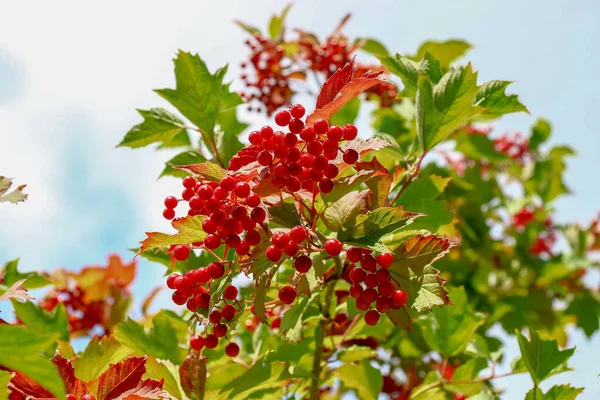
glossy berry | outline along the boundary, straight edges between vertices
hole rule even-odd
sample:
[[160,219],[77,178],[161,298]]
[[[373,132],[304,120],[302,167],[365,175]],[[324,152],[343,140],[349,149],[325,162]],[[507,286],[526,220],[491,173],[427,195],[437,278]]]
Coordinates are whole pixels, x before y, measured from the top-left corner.
[[186,296],[181,293],[182,292],[176,291],[172,294],[172,301],[177,305],[181,305],[186,304],[187,300],[187,296]]
[[281,110],[276,113],[274,117],[275,123],[279,126],[286,126],[290,123],[291,119],[291,115],[289,111],[285,110]]
[[360,263],[362,268],[367,271],[371,272],[375,271],[377,266],[377,262],[376,258],[369,254],[365,255],[364,255]]
[[244,182],[238,182],[235,188],[235,192],[236,196],[243,198],[246,198],[250,193],[250,187],[248,183]]
[[250,207],[256,207],[260,205],[261,199],[259,195],[255,193],[251,193],[247,196],[246,200],[246,204]]
[[350,271],[349,275],[350,279],[353,283],[360,283],[364,281],[366,275],[365,271],[361,268],[357,267],[353,267]]
[[169,275],[166,282],[168,288],[173,289],[175,289],[175,284],[174,284],[176,277],[177,279],[180,275],[176,273],[172,273],[174,274]]
[[208,273],[212,279],[217,279],[221,278],[224,274],[225,270],[223,264],[216,262],[214,262],[208,265]]
[[178,203],[178,201],[175,197],[171,196],[170,196],[166,198],[165,197],[164,204],[167,209],[172,209],[176,207]]
[[175,210],[173,209],[167,208],[163,210],[163,217],[168,220],[172,220],[175,216]]
[[377,256],[377,262],[380,267],[384,268],[388,268],[392,265],[394,261],[394,257],[392,253],[382,253]]
[[190,346],[193,350],[198,351],[200,351],[204,346],[204,340],[202,337],[198,336],[192,336],[190,340]]
[[299,248],[298,244],[292,241],[290,241],[284,248],[283,250],[285,254],[291,257],[295,256],[297,253],[299,249]]
[[359,157],[359,155],[357,151],[353,149],[347,149],[344,153],[343,158],[344,162],[351,165],[356,163]]
[[331,179],[327,178],[323,178],[319,183],[319,188],[321,192],[326,194],[331,192],[332,191],[334,187],[334,183]]
[[397,308],[399,308],[405,305],[407,301],[407,293],[401,290],[397,290],[393,292],[392,297],[392,305],[396,307]]
[[184,178],[182,182],[183,186],[188,189],[191,189],[195,187],[196,181],[192,176],[188,176]]
[[359,248],[353,247],[346,252],[347,259],[351,262],[356,263],[360,262],[363,256],[362,252]]
[[176,245],[173,251],[173,255],[176,260],[180,261],[184,261],[188,258],[190,253],[190,249],[189,246],[180,245]]
[[341,242],[337,239],[328,239],[325,243],[324,247],[326,252],[330,255],[332,256],[336,256],[340,254],[342,250],[342,246]]
[[329,125],[327,121],[323,119],[318,119],[318,120],[314,122],[313,127],[314,130],[317,135],[324,135],[328,132],[329,128]]
[[271,243],[276,246],[280,248],[284,248],[289,242],[290,240],[289,233],[279,231],[274,233],[271,239]]
[[174,283],[175,289],[185,295],[186,294],[191,294],[191,293],[193,289],[193,284],[191,280],[186,276],[185,275],[183,276],[179,276],[175,278]]
[[270,152],[264,150],[260,152],[259,151],[257,158],[258,163],[263,166],[268,166],[272,163],[273,159],[273,157]]
[[305,273],[309,271],[312,266],[312,261],[310,257],[306,255],[300,255],[294,262],[294,266],[296,270],[300,273]]
[[364,290],[362,286],[361,285],[357,283],[353,283],[350,287],[349,292],[352,297],[357,299],[361,297],[362,295]]
[[217,347],[218,343],[218,339],[216,335],[212,334],[208,334],[204,339],[204,346],[210,349]]
[[235,300],[238,294],[238,288],[232,285],[230,285],[226,287],[223,293],[223,297],[227,300]]
[[75,395],[71,394],[67,394],[66,396],[66,400],[77,400],[77,397]]
[[88,393],[88,394],[83,395],[81,398],[81,400],[96,400],[96,397],[93,395]]
[[346,140],[352,140],[356,138],[358,132],[357,127],[351,124],[348,124],[343,127],[343,139]]
[[306,231],[304,227],[300,226],[294,226],[290,231],[289,236],[291,240],[297,243],[302,243],[306,238]]
[[221,311],[222,317],[227,320],[231,320],[235,317],[236,311],[235,307],[231,305],[224,305]]
[[222,324],[217,324],[213,327],[213,331],[214,335],[218,337],[218,338],[223,337],[227,334],[228,329],[226,325]]
[[271,262],[276,262],[280,260],[282,256],[282,249],[274,245],[270,245],[266,250],[265,254],[268,260],[273,261]]
[[203,293],[195,296],[196,305],[200,308],[206,309],[209,307],[210,303],[210,295],[207,293]]
[[209,321],[214,324],[218,324],[221,320],[222,319],[222,315],[220,311],[217,310],[213,310],[209,315]]
[[292,304],[296,298],[296,290],[291,286],[284,286],[279,292],[279,300],[285,304]]
[[373,326],[377,325],[380,319],[380,315],[378,311],[374,310],[369,310],[365,315],[365,321],[367,325]]
[[370,306],[370,302],[368,301],[363,297],[359,297],[356,301],[356,306],[358,310],[364,311],[368,310]]
[[384,313],[388,311],[391,306],[391,301],[389,297],[379,297],[376,301],[376,308],[380,313]]
[[291,116],[297,119],[301,118],[303,117],[305,113],[305,109],[302,105],[298,104],[294,104],[296,105],[292,105],[292,106],[290,109]]
[[227,345],[225,349],[226,354],[230,357],[236,357],[239,353],[240,350],[238,345],[237,344],[232,342]]

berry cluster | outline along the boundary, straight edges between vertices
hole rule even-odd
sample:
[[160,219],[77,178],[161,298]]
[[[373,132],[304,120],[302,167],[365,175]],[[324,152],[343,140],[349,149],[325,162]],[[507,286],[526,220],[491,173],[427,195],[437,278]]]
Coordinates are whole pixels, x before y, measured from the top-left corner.
[[[224,263],[214,262],[208,266],[189,271],[183,275],[176,273],[170,275],[167,279],[167,286],[174,291],[172,297],[173,302],[178,305],[185,305],[193,314],[201,310],[203,315],[208,315],[208,319],[203,321],[206,328],[201,336],[193,336],[190,340],[190,347],[198,352],[204,347],[211,349],[217,346],[220,338],[226,337],[228,330],[226,323],[234,320],[238,311],[239,303],[237,302],[238,290],[235,286],[230,285],[225,288],[221,296],[211,310],[211,282],[222,277],[225,273]],[[233,358],[239,354],[239,346],[231,341],[226,347],[226,354]],[[212,333],[207,332],[212,328]]]
[[98,326],[102,326],[105,331],[109,330],[105,323],[107,311],[106,302],[102,301],[97,301],[89,302],[85,301],[85,292],[78,286],[73,289],[65,288],[55,290],[49,293],[40,303],[43,308],[48,311],[52,310],[61,303],[65,306],[68,318],[70,332],[74,334],[86,334],[91,330]]
[[304,34],[299,41],[300,53],[310,69],[314,71],[321,72],[328,78],[338,69],[342,67],[352,59],[353,55],[357,48],[356,46],[349,46],[347,38],[339,34],[328,37],[326,41],[320,43],[312,36]]
[[[183,179],[182,201],[170,196],[163,201],[166,207],[162,215],[167,219],[173,219],[175,215],[175,208],[180,201],[188,202],[189,208],[188,215],[207,215],[202,224],[202,230],[208,234],[203,241],[192,245],[210,250],[218,248],[223,243],[240,255],[248,254],[252,246],[257,245],[261,240],[259,232],[255,228],[266,220],[267,214],[265,209],[261,205],[261,197],[252,191],[249,184],[232,175],[227,175],[218,182],[204,181],[197,181],[195,177],[189,176]],[[173,257],[179,261],[185,261],[189,256],[191,250],[189,245],[177,245],[172,248]],[[245,238],[240,238],[243,233]]]
[[[383,108],[387,108],[391,107],[395,104],[400,103],[403,99],[397,97],[399,92],[397,87],[392,81],[382,81],[382,82],[368,89],[364,92],[368,100],[376,101],[379,102],[379,107]],[[380,70],[382,67],[372,66],[374,67],[357,65],[355,72],[355,76],[361,76],[367,73]]]
[[270,126],[265,126],[259,131],[252,131],[249,136],[250,146],[249,152],[255,151],[256,160],[261,166],[268,167],[262,172],[264,180],[269,180],[277,188],[293,194],[302,189],[312,192],[315,197],[317,193],[328,193],[332,191],[334,186],[333,180],[339,173],[339,168],[334,162],[341,152],[344,163],[355,164],[359,158],[359,152],[350,148],[343,151],[340,147],[340,142],[356,139],[358,131],[354,125],[348,124],[343,127],[329,125],[327,121],[323,119],[316,120],[312,126],[306,126],[302,119],[305,113],[303,105],[295,104],[288,110],[280,110],[275,115],[275,122],[280,127],[287,127],[290,132],[276,131]]
[[516,161],[523,163],[529,155],[528,139],[518,132],[516,132],[512,134],[505,134],[501,136],[494,141],[494,148],[498,151],[503,153],[507,155]]
[[[96,398],[93,394],[87,393],[80,397],[80,400],[96,400]],[[73,394],[67,394],[66,396],[66,400],[77,400],[77,396]]]
[[[389,253],[382,253],[375,257],[370,250],[358,248],[349,248],[346,254],[347,258],[351,263],[348,274],[349,279],[352,283],[349,292],[352,297],[356,299],[356,308],[365,312],[365,322],[369,325],[374,326],[380,321],[380,313],[385,313],[390,309],[398,309],[405,305],[407,301],[407,295],[404,291],[397,289],[388,269],[394,262],[393,254]],[[374,306],[374,310],[370,308]]]
[[[284,60],[284,51],[282,47],[271,40],[261,35],[256,35],[251,39],[246,40],[245,43],[251,50],[251,55],[248,62],[244,62],[240,65],[244,71],[241,77],[248,90],[239,94],[248,102],[255,100],[265,106],[267,115],[271,115],[275,110],[291,100],[293,93],[291,89],[289,79],[294,76],[285,72],[290,68],[282,63]],[[261,106],[256,106],[256,112],[262,111]],[[250,112],[253,106],[249,106]]]
[[527,207],[523,207],[522,209],[513,215],[513,225],[517,228],[522,228],[535,220],[534,212],[531,208]]

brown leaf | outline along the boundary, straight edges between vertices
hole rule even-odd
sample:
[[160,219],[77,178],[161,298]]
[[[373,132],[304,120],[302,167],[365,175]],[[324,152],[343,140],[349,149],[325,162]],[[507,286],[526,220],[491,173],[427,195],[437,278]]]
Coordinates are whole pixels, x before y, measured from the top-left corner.
[[83,381],[75,377],[74,368],[70,360],[62,356],[57,352],[52,361],[57,367],[59,373],[65,384],[66,393],[74,395],[78,398],[86,394],[86,390]]
[[104,373],[100,376],[98,384],[98,392],[96,396],[97,400],[109,400],[116,399],[126,392],[136,388],[140,381],[146,370],[145,365],[146,357],[133,357],[113,365]]
[[191,352],[184,360],[179,368],[181,385],[186,395],[192,400],[203,400],[205,393],[207,371],[206,366],[207,359],[201,356],[199,353]]

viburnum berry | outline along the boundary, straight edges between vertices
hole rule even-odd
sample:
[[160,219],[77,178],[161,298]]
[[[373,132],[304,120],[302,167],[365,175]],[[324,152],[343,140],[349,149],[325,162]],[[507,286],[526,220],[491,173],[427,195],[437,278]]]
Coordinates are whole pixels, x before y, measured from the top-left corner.
[[236,311],[235,307],[231,305],[227,304],[228,305],[224,305],[221,311],[222,317],[227,320],[231,320],[235,317]]
[[214,335],[218,337],[218,338],[223,337],[227,334],[228,329],[226,325],[222,324],[217,324],[213,327],[213,331]]
[[198,336],[192,336],[190,339],[190,346],[193,350],[198,351],[200,351],[204,346],[204,340],[202,337]]
[[193,297],[189,299],[188,300],[186,304],[187,309],[192,312],[196,312],[197,310],[197,305]]
[[223,293],[223,297],[227,300],[235,300],[238,294],[238,288],[232,285],[230,285],[226,287]]
[[192,189],[195,187],[196,181],[192,176],[187,176],[183,179],[182,183],[184,187],[188,189]]
[[368,288],[366,289],[365,289],[363,294],[363,298],[370,303],[372,303],[376,301],[379,296],[379,295],[375,289],[373,288]]
[[186,304],[187,300],[187,296],[186,296],[181,293],[182,292],[176,291],[172,294],[172,301],[177,305],[181,305]]
[[397,308],[399,308],[405,305],[407,301],[407,293],[401,290],[397,290],[395,291],[394,291],[391,297],[392,297],[392,305],[396,307]]
[[384,268],[388,268],[392,265],[394,261],[394,257],[392,253],[382,253],[377,256],[377,262],[380,267]]
[[357,127],[351,124],[348,124],[343,127],[343,139],[346,140],[352,140],[356,138],[358,133]]
[[369,310],[365,315],[365,321],[367,325],[373,326],[377,325],[380,319],[380,315],[378,311],[374,310]]
[[392,296],[395,289],[393,283],[392,283],[388,281],[380,283],[379,283],[378,287],[378,291],[381,296]]
[[212,349],[218,346],[218,339],[216,335],[212,334],[208,334],[204,339],[204,344],[206,348]]
[[175,210],[171,208],[167,208],[163,210],[163,217],[168,220],[172,220],[175,216]]
[[213,234],[209,234],[205,237],[204,241],[204,245],[207,249],[212,250],[218,248],[220,245],[220,239],[217,235]]
[[272,262],[276,262],[280,260],[282,256],[282,250],[278,247],[274,245],[270,245],[266,250],[265,254],[268,260]]
[[376,258],[369,254],[365,255],[363,255],[363,257],[360,263],[362,268],[367,271],[371,272],[375,271],[377,266],[377,262]]
[[87,393],[88,394],[84,394],[81,398],[81,400],[96,400],[96,398],[93,394]]
[[313,127],[306,127],[301,131],[300,136],[300,138],[306,142],[309,142],[315,140],[317,135]]
[[216,309],[209,314],[209,321],[214,324],[217,324],[221,321],[222,317],[222,313]]
[[331,126],[328,131],[327,134],[327,138],[336,142],[339,142],[343,137],[343,131],[341,127],[337,126]]
[[279,231],[274,233],[271,239],[271,243],[276,246],[280,248],[284,248],[289,242],[290,241],[290,237],[288,233]]
[[389,297],[379,297],[376,301],[376,308],[380,313],[384,313],[388,311],[391,306],[391,301]]
[[173,289],[175,289],[175,284],[174,284],[176,277],[177,279],[180,275],[176,273],[173,273],[168,276],[166,283],[168,288]]
[[361,285],[357,283],[353,283],[350,287],[349,292],[352,297],[357,299],[362,296],[364,290],[362,286]]
[[240,350],[238,345],[237,344],[232,342],[227,345],[225,349],[226,354],[230,357],[236,357],[239,353]]
[[364,296],[362,296],[356,299],[356,306],[358,310],[364,311],[368,310],[370,306],[370,302],[365,299]]
[[259,231],[254,230],[251,230],[247,231],[245,236],[245,240],[250,246],[254,246],[258,244],[261,240]]
[[203,294],[196,295],[195,298],[196,303],[199,308],[207,309],[209,307],[211,298],[209,294],[207,293],[201,293]]
[[187,276],[183,275],[184,276],[179,276],[175,278],[174,283],[175,289],[183,294],[191,293],[193,289],[193,284],[192,282]]
[[305,109],[302,105],[298,104],[295,104],[291,106],[290,110],[291,116],[297,119],[301,118],[303,117],[305,113]]
[[260,205],[261,201],[261,199],[259,195],[255,193],[251,193],[247,196],[246,200],[246,204],[250,207],[257,207]]
[[285,110],[281,110],[276,113],[274,117],[275,123],[279,126],[286,126],[290,123],[291,119],[291,115],[289,111]]
[[321,192],[326,194],[332,192],[332,191],[334,187],[334,183],[331,179],[327,178],[323,178],[319,183],[319,188]]
[[77,396],[76,396],[72,394],[67,394],[66,396],[66,400],[77,400]]
[[294,266],[296,270],[300,273],[305,273],[309,271],[312,266],[312,261],[310,257],[306,255],[300,255],[294,262]]
[[284,286],[279,292],[279,300],[285,304],[292,304],[294,301],[296,297],[296,290],[291,286]]
[[293,241],[290,241],[284,248],[283,250],[285,254],[291,257],[295,256],[297,253],[299,249],[299,247],[297,243]]
[[353,149],[346,149],[344,153],[343,158],[344,162],[351,165],[356,163],[359,157],[359,155],[357,151]]
[[263,139],[261,133],[258,131],[253,131],[249,133],[248,139],[250,143],[257,146],[261,144]]
[[314,130],[317,135],[324,135],[328,132],[329,128],[329,125],[326,119],[319,119],[314,122],[313,127]]
[[248,183],[244,182],[238,182],[235,188],[235,192],[236,196],[243,198],[246,198],[250,193],[250,187]]
[[292,119],[289,124],[289,128],[290,132],[296,134],[296,133],[300,133],[303,130],[304,126],[304,122],[299,119]]
[[172,196],[165,197],[164,204],[167,209],[171,209],[175,208],[178,204],[178,200],[176,198]]
[[224,266],[222,263],[214,262],[208,265],[208,273],[212,279],[217,279],[221,278],[224,274],[225,271]]
[[349,261],[353,263],[357,263],[361,261],[363,256],[362,252],[359,248],[353,247],[346,252],[346,255]]
[[381,284],[381,283],[389,281],[391,279],[391,275],[389,271],[386,269],[380,269],[376,271],[375,276],[378,283]]
[[342,246],[341,242],[337,239],[328,239],[325,243],[324,248],[327,253],[332,256],[336,256],[340,254],[342,250]]
[[258,163],[263,166],[270,166],[273,160],[273,157],[269,151],[264,150],[260,152],[259,151],[257,158]]
[[306,231],[304,227],[300,226],[294,226],[290,231],[289,235],[290,239],[296,243],[302,243],[306,238]]
[[189,246],[180,245],[176,245],[173,251],[173,255],[176,260],[180,261],[184,261],[188,258],[190,253],[190,249]]
[[360,283],[364,281],[366,274],[366,272],[361,268],[357,267],[353,267],[350,271],[349,275],[350,279],[353,283]]
[[374,273],[370,273],[365,276],[364,282],[366,286],[370,288],[375,287],[378,285],[378,282],[376,277]]
[[265,209],[260,207],[255,207],[251,212],[250,216],[253,221],[257,223],[259,223],[263,222],[266,218],[266,211]]

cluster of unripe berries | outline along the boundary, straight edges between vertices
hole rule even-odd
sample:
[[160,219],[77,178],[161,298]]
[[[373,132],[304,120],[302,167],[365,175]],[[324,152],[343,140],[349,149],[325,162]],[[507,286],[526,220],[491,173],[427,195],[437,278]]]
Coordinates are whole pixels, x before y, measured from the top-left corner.
[[302,119],[305,113],[303,105],[295,104],[288,110],[280,110],[275,115],[275,122],[280,127],[287,127],[289,132],[275,131],[271,126],[265,126],[259,131],[252,131],[248,137],[251,144],[250,150],[256,152],[256,160],[260,165],[269,168],[263,173],[264,179],[270,179],[275,187],[293,194],[299,190],[304,189],[315,194],[319,192],[328,193],[332,191],[334,186],[333,179],[339,175],[339,169],[335,162],[341,152],[343,161],[347,164],[355,164],[359,158],[359,154],[356,150],[349,148],[343,151],[340,147],[340,142],[352,140],[357,137],[358,130],[353,124],[348,124],[343,127],[329,125],[327,121],[323,119],[316,120],[312,126],[306,126]]
[[[216,305],[210,311],[211,303],[210,284],[213,280],[221,278],[225,273],[224,263],[214,262],[208,266],[189,271],[184,274],[173,273],[167,279],[167,286],[174,291],[172,297],[173,302],[178,305],[185,305],[193,313],[200,312],[204,315],[208,315],[203,336],[193,336],[190,341],[190,347],[198,352],[204,347],[211,349],[217,346],[220,338],[226,337],[228,330],[226,322],[234,320],[238,311],[237,304],[238,289],[233,284],[226,287]],[[226,348],[226,354],[234,358],[239,352],[239,346],[231,341]],[[207,332],[212,328],[212,333]]]
[[389,253],[381,253],[375,257],[371,250],[356,248],[354,247],[347,250],[346,256],[351,263],[348,272],[348,278],[351,283],[349,292],[352,297],[356,299],[356,308],[362,311],[367,311],[365,314],[365,322],[369,325],[374,326],[380,321],[380,313],[385,313],[391,309],[398,309],[404,306],[407,301],[407,293],[397,288],[388,269],[393,264],[394,260],[393,254]]
[[[173,219],[175,215],[175,208],[180,201],[188,202],[189,208],[188,215],[203,215],[207,216],[202,223],[202,228],[207,234],[203,242],[198,242],[193,245],[211,250],[216,249],[224,243],[230,248],[235,250],[238,255],[245,255],[250,251],[251,247],[257,245],[261,240],[259,232],[256,228],[266,220],[267,216],[265,208],[261,207],[261,197],[252,191],[248,183],[234,176],[227,175],[218,182],[206,181],[198,181],[193,177],[189,176],[183,179],[184,188],[181,201],[171,196],[166,198],[164,202],[166,207],[162,215],[167,219]],[[190,245],[177,245],[172,250],[173,257],[179,261],[185,261],[190,255]]]

